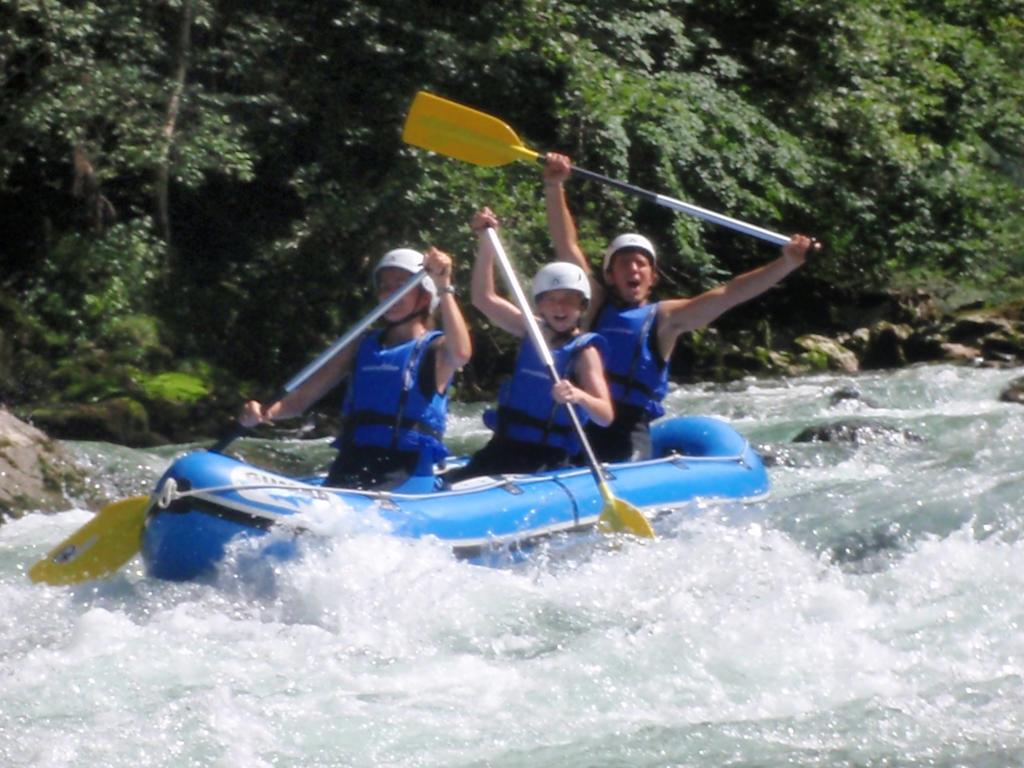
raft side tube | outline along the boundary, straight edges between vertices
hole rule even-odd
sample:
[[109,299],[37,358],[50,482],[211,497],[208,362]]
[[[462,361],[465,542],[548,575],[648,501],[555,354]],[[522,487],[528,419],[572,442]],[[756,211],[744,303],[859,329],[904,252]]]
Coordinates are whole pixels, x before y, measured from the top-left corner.
[[659,458],[675,454],[694,457],[733,457],[743,455],[748,447],[748,441],[726,422],[718,418],[702,416],[684,416],[662,420],[654,423],[651,428],[652,452],[654,457]]
[[[525,546],[554,534],[585,529],[596,523],[604,502],[589,468],[581,467],[533,474],[480,478],[441,492],[417,493],[410,486],[389,492],[325,488],[321,478],[290,478],[219,454],[199,451],[178,458],[161,479],[155,495],[164,502],[152,510],[143,534],[142,553],[150,576],[175,580],[193,579],[214,569],[223,558],[229,541],[239,535],[264,537],[270,528],[304,529],[304,513],[313,513],[313,520],[345,513],[373,513],[394,535],[414,538],[429,537],[448,542],[457,554],[473,555],[495,547]],[[770,486],[763,462],[748,442],[726,422],[707,416],[672,417],[651,425],[653,459],[604,465],[611,492],[652,516],[702,500],[758,501],[766,496]],[[173,480],[181,494],[162,493]],[[694,505],[696,515],[704,505]]]

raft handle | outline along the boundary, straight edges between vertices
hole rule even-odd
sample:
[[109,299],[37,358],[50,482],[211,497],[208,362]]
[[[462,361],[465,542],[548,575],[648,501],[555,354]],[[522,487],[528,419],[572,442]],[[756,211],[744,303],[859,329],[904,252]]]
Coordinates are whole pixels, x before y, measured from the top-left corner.
[[524,492],[521,486],[520,486],[509,479],[505,480],[500,487],[511,495],[522,495]]
[[674,451],[669,456],[670,462],[677,468],[681,470],[686,471],[690,469],[690,466],[683,455],[682,455]]

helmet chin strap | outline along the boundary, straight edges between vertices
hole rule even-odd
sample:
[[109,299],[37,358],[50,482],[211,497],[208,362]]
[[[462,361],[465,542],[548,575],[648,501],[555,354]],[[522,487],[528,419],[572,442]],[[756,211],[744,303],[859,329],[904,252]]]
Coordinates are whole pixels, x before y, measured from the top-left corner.
[[402,325],[418,317],[422,317],[425,322],[430,317],[429,304],[428,307],[413,309],[413,310],[397,320],[391,321],[385,318],[384,327],[384,333],[386,334],[394,328]]

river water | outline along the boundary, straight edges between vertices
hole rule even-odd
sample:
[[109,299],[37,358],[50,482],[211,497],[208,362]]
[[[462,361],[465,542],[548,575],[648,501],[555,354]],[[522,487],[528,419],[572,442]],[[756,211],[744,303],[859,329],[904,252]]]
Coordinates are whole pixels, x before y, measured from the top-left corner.
[[[583,536],[552,545],[510,568],[484,568],[455,560],[436,542],[397,540],[373,531],[309,543],[303,557],[254,582],[229,563],[211,583],[172,584],[146,579],[137,560],[102,583],[56,588],[29,584],[24,570],[45,551],[89,519],[87,510],[28,516],[0,527],[0,766],[247,766],[992,766],[1024,766],[1024,407],[998,402],[1000,389],[1023,372],[939,366],[852,377],[829,376],[679,388],[669,398],[670,412],[723,416],[772,458],[772,497],[764,503],[660,518],[654,543]],[[179,447],[150,453],[85,443],[69,445],[104,486],[126,496],[145,491]],[[327,443],[244,441],[242,449],[297,466],[329,459]],[[853,442],[793,443],[803,428],[856,417],[884,425]],[[477,413],[466,410],[454,419],[453,440],[463,448],[481,444]]]

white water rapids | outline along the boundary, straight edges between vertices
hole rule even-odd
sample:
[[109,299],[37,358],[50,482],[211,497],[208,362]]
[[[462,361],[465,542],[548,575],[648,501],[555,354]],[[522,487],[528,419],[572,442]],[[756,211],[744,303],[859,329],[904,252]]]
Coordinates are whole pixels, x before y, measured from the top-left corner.
[[[111,579],[68,589],[32,585],[24,572],[42,553],[90,519],[88,510],[25,517],[0,526],[0,767],[363,766],[973,766],[1024,766],[1024,406],[998,402],[1000,389],[1023,372],[938,366],[850,377],[827,376],[676,389],[669,399],[670,412],[722,416],[773,458],[771,499],[759,505],[660,518],[654,543],[581,536],[553,545],[510,569],[485,568],[457,561],[437,542],[401,540],[371,531],[306,542],[303,559],[252,572],[230,562],[212,583],[173,584],[145,578],[137,559]],[[130,495],[148,489],[173,452],[137,452],[109,445],[75,444],[71,448],[95,469],[97,480]],[[857,443],[792,443],[801,428],[863,417],[888,426]],[[480,445],[477,413],[463,410],[450,429],[457,444]],[[330,458],[325,443],[280,442],[269,448],[286,456]],[[835,400],[831,394],[852,386],[861,397]]]

